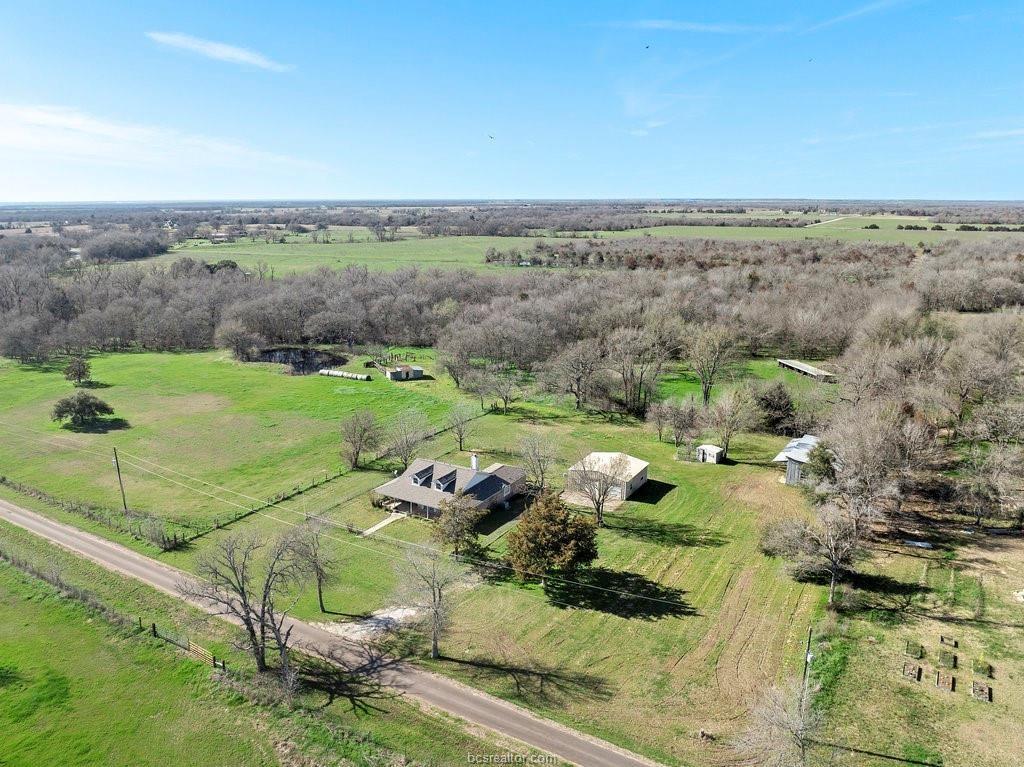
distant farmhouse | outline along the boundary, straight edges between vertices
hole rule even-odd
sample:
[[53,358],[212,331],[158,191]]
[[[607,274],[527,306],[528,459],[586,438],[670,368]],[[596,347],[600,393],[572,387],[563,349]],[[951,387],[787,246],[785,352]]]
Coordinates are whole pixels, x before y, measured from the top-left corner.
[[570,468],[567,473],[567,490],[577,491],[590,482],[589,475],[596,472],[612,477],[616,483],[607,500],[626,500],[647,482],[649,463],[621,452],[592,452]]
[[421,379],[424,374],[424,370],[421,366],[398,365],[399,366],[383,369],[388,380],[395,381],[399,381]]
[[483,470],[479,470],[477,456],[473,454],[470,468],[428,459],[416,459],[403,474],[375,489],[376,493],[390,501],[389,506],[392,510],[433,519],[439,515],[442,504],[459,493],[472,501],[477,508],[490,509],[524,492],[526,472],[521,468],[495,462]]
[[786,464],[786,471],[784,480],[786,485],[796,485],[801,482],[803,474],[803,467],[809,459],[809,455],[812,449],[819,444],[820,440],[817,436],[806,434],[801,437],[791,440],[786,446],[772,461]]

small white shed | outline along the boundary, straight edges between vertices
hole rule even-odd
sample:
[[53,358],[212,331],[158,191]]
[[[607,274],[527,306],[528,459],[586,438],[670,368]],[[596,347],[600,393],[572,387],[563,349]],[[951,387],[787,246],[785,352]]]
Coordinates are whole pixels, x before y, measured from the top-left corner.
[[711,444],[704,444],[696,447],[696,462],[717,464],[721,462],[723,451],[721,447]]

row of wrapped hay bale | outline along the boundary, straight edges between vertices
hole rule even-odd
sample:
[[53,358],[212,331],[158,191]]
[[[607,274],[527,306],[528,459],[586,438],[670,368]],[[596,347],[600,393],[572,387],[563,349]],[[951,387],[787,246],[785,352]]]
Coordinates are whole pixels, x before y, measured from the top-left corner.
[[362,374],[339,370],[325,369],[321,369],[318,374],[333,377],[339,377],[353,380],[366,381],[372,380],[369,374]]

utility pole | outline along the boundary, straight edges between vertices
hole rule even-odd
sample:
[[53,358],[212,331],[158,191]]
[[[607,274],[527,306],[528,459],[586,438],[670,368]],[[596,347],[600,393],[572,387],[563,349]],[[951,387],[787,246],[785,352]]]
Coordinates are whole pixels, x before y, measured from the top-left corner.
[[124,512],[127,514],[128,510],[126,499],[125,490],[120,469],[118,455],[116,447],[113,447],[113,464],[116,470],[121,494]]
[[813,656],[811,652],[812,630],[811,626],[808,627],[807,638],[804,659],[803,673],[801,693],[801,704],[806,695],[806,691],[808,679],[810,661],[812,660]]

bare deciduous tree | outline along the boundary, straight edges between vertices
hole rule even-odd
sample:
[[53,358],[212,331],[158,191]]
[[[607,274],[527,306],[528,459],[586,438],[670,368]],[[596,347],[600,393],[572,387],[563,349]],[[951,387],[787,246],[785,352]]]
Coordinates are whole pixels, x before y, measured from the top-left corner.
[[662,442],[664,431],[670,420],[670,406],[665,402],[655,402],[648,407],[646,416],[647,422],[653,426],[657,435],[658,442]]
[[931,390],[931,403],[946,415],[950,438],[956,438],[973,407],[992,399],[997,399],[1008,384],[1014,380],[1009,363],[999,361],[967,340],[952,349],[940,371],[938,385]]
[[782,685],[770,688],[754,708],[747,729],[733,744],[737,751],[752,763],[766,767],[807,767],[811,752],[822,724],[821,718],[811,705],[810,696],[806,695],[799,680],[792,680]]
[[243,628],[246,648],[253,658],[258,671],[265,672],[268,668],[267,655],[268,649],[276,649],[279,659],[281,677],[288,684],[294,679],[289,658],[291,630],[288,614],[289,607],[281,604],[308,573],[307,563],[301,555],[298,539],[294,536],[283,536],[266,544],[254,535],[242,533],[227,537],[199,557],[196,566],[197,579],[184,581],[178,587],[183,596],[213,606],[218,613],[235,619]]
[[324,587],[335,578],[338,562],[324,544],[323,524],[314,519],[306,527],[298,540],[299,552],[304,559],[315,581],[319,608],[321,612],[326,612],[323,593]]
[[575,466],[571,473],[571,487],[585,497],[595,514],[595,523],[600,527],[604,527],[604,515],[606,506],[609,500],[620,496],[628,469],[628,459],[622,454],[606,462],[592,453],[581,459]]
[[342,437],[344,444],[342,453],[351,469],[359,468],[360,459],[364,452],[374,449],[379,446],[381,438],[381,430],[374,413],[369,410],[361,410],[342,421],[341,428]]
[[530,488],[536,494],[542,494],[547,486],[548,477],[552,469],[556,456],[554,449],[550,442],[538,434],[529,434],[520,441],[519,448]]
[[574,397],[575,409],[580,410],[587,401],[592,389],[594,378],[601,367],[601,354],[595,343],[587,342],[577,342],[569,346],[556,357],[551,364],[551,370],[557,386]]
[[700,381],[703,407],[707,408],[710,402],[713,388],[728,366],[735,358],[735,338],[726,330],[716,326],[693,329],[686,343],[686,354],[690,366]]
[[858,527],[846,512],[836,507],[827,505],[819,510],[817,522],[807,528],[808,539],[810,543],[809,553],[824,565],[830,580],[828,598],[828,605],[834,604],[836,586],[843,573],[851,567],[860,553],[861,542]]
[[455,564],[440,552],[431,550],[410,551],[399,576],[403,585],[402,601],[419,612],[429,633],[431,646],[430,657],[434,659],[440,657],[439,643],[449,623],[452,604],[452,591],[464,576]]
[[608,337],[606,363],[621,381],[623,402],[627,411],[639,416],[644,414],[663,368],[671,352],[668,338],[653,327],[633,328],[627,327],[616,330]]
[[522,376],[520,372],[510,365],[495,365],[487,368],[483,382],[488,392],[495,396],[501,401],[503,415],[508,413],[510,404],[519,398],[522,394]]
[[752,427],[756,420],[756,411],[753,400],[748,390],[744,387],[724,392],[706,411],[704,417],[706,426],[718,433],[723,457],[727,455],[732,438],[738,433]]
[[961,478],[957,490],[960,501],[964,508],[975,517],[976,524],[980,526],[984,518],[1004,518],[1011,515],[1016,506],[1011,497],[1013,488],[1018,485],[1021,471],[1021,457],[1018,447],[996,444],[986,450],[973,445],[961,465]]
[[475,414],[473,407],[464,403],[457,403],[449,413],[446,419],[446,424],[456,438],[459,452],[464,450],[465,441],[470,435],[472,428]]
[[695,437],[699,426],[699,414],[695,399],[691,396],[681,401],[670,401],[667,405],[670,425],[674,446],[678,449],[683,442]]
[[408,409],[397,416],[389,430],[388,449],[402,464],[403,470],[407,469],[417,451],[430,434],[430,426],[422,412]]

